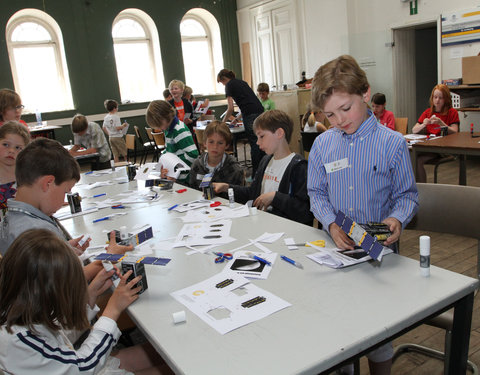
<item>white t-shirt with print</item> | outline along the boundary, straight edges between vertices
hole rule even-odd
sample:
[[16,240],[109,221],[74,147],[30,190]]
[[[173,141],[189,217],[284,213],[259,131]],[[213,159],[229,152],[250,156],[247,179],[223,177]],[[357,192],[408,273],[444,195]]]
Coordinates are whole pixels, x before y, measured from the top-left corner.
[[262,185],[261,194],[278,191],[280,182],[286,169],[290,162],[296,154],[292,153],[287,156],[281,159],[275,160],[277,159],[272,158],[269,162],[265,170],[263,177]]

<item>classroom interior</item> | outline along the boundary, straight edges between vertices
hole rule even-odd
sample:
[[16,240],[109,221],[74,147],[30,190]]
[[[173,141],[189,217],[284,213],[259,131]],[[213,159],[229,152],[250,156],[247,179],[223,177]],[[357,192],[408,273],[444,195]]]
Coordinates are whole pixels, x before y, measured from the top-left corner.
[[[477,0],[420,0],[412,2],[418,7],[413,15],[410,0],[184,0],[174,3],[164,0],[99,0],[18,0],[1,4],[0,25],[5,32],[0,42],[0,87],[15,89],[20,83],[12,65],[9,28],[15,15],[26,17],[35,16],[61,36],[61,52],[58,58],[66,68],[63,72],[71,98],[59,107],[45,110],[31,102],[24,102],[26,110],[21,118],[33,126],[36,121],[35,112],[41,111],[43,122],[60,127],[55,130],[55,139],[66,145],[73,137],[70,127],[71,119],[77,112],[100,124],[105,114],[103,103],[106,98],[114,98],[121,103],[119,117],[143,129],[146,125],[145,112],[150,99],[162,99],[162,92],[170,80],[179,79],[189,84],[182,46],[185,40],[181,33],[180,25],[187,15],[209,26],[210,45],[212,69],[207,74],[215,81],[218,70],[228,68],[255,87],[260,82],[268,82],[275,97],[299,125],[299,118],[305,110],[306,101],[295,86],[303,70],[310,79],[319,66],[342,54],[351,54],[366,72],[373,92],[383,92],[387,98],[387,108],[398,117],[408,117],[408,132],[428,104],[431,88],[442,80],[462,78],[462,57],[480,54],[480,41],[442,47],[441,38],[441,14],[463,10],[480,10]],[[130,100],[123,96],[112,35],[112,27],[121,17],[133,15],[157,32],[153,38],[159,50],[153,51],[158,89],[149,100]],[[476,278],[478,240],[445,234],[428,233],[435,239],[432,245],[432,264]],[[441,374],[443,367],[439,361],[408,353],[394,364],[392,374]],[[394,346],[404,342],[415,342],[441,349],[443,345],[443,331],[423,325],[394,341]],[[475,299],[468,359],[480,365],[480,301],[477,293]],[[192,86],[197,100],[209,98],[216,117],[226,110],[226,102],[223,87],[213,82],[211,91],[203,92]],[[401,255],[418,259],[418,236],[422,233],[406,230],[401,237]],[[480,110],[460,112],[460,131],[469,131],[473,122],[475,132],[480,132]],[[457,184],[458,163],[448,163],[439,167],[438,183]],[[480,187],[480,157],[467,157],[468,186]],[[427,166],[427,182],[433,182],[433,166]],[[368,374],[367,362],[361,359],[361,374]],[[301,151],[300,134],[296,139],[296,151]],[[239,151],[240,160],[250,153],[246,152]],[[39,67],[37,75],[45,74]]]

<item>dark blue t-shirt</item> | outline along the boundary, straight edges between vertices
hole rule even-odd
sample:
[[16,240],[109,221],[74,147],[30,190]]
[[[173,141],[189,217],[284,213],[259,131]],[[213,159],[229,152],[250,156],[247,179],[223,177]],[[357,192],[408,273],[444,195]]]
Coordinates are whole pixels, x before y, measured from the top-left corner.
[[244,116],[257,113],[263,113],[264,109],[261,103],[253,91],[250,87],[245,81],[234,78],[229,81],[225,86],[225,92],[227,97],[231,96],[236,103]]

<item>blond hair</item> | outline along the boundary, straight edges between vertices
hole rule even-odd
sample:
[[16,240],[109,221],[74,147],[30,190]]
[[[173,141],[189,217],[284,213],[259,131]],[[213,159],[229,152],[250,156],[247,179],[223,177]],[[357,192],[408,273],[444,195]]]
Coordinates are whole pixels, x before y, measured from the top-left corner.
[[163,123],[166,122],[169,124],[171,123],[176,114],[175,108],[166,101],[162,100],[156,100],[151,102],[147,108],[146,117],[146,121],[149,126],[157,129],[161,128]]

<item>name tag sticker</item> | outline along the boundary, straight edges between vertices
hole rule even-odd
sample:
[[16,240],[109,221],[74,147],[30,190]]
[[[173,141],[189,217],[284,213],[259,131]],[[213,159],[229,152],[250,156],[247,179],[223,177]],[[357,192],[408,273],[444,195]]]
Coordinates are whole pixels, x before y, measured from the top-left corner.
[[330,163],[325,164],[325,168],[327,173],[337,172],[338,171],[344,169],[348,167],[348,158],[344,158]]

